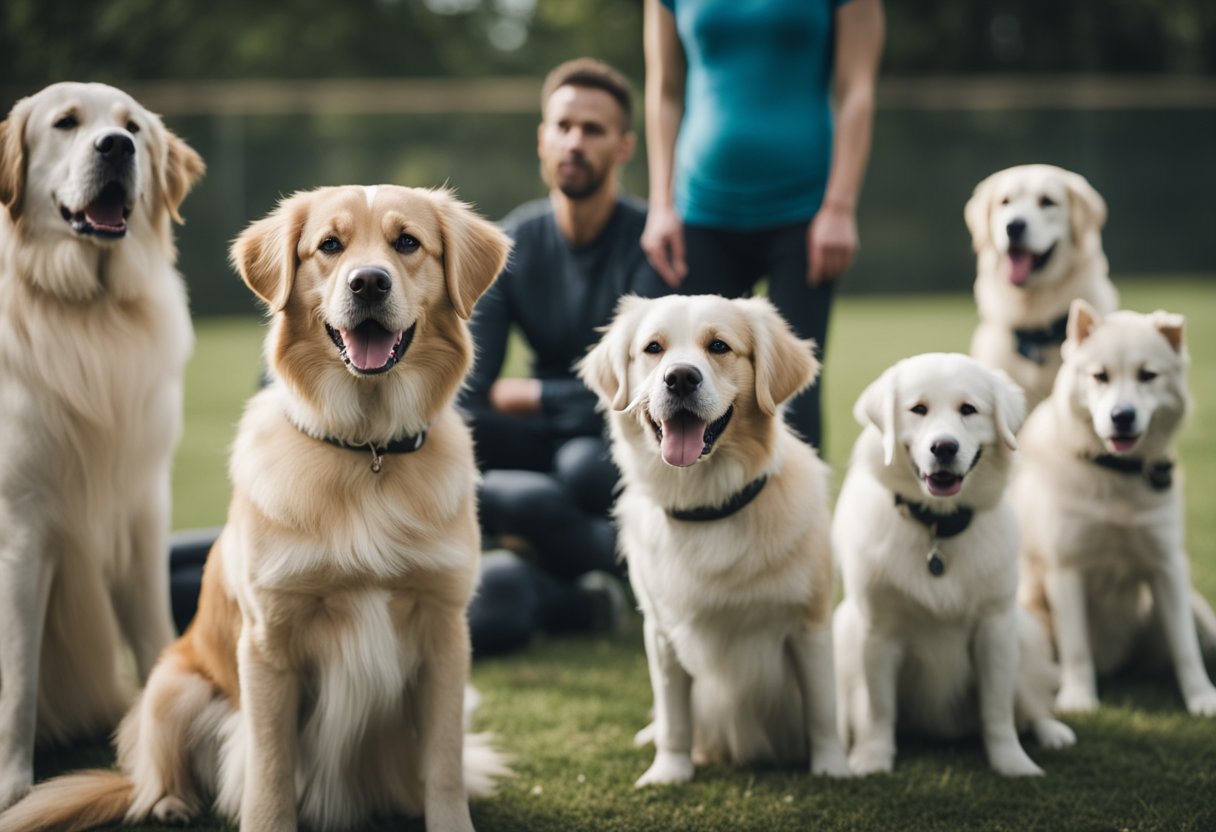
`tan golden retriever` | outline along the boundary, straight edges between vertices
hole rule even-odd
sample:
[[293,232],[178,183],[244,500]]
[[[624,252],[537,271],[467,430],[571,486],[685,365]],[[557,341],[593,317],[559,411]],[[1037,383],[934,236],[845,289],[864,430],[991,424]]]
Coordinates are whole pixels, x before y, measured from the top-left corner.
[[828,469],[812,448],[794,436],[781,417],[781,404],[811,383],[819,369],[809,342],[798,340],[767,299],[728,300],[715,296],[674,296],[653,300],[625,297],[605,335],[581,363],[580,374],[609,409],[613,453],[625,484],[615,509],[631,581],[643,613],[645,645],[654,697],[654,725],[639,733],[639,743],[653,738],[657,754],[637,786],[690,781],[696,762],[719,760],[738,763],[808,760],[812,773],[842,776],[849,774],[836,728],[830,609],[833,587],[829,542]]
[[1005,371],[1025,391],[1028,411],[1049,394],[1059,365],[1069,305],[1074,298],[1082,298],[1103,312],[1113,311],[1118,306],[1118,295],[1108,276],[1108,266],[1100,238],[1107,214],[1106,203],[1086,179],[1079,174],[1050,165],[1036,164],[1013,167],[994,173],[977,185],[963,212],[977,258],[977,275],[974,287],[980,321],[973,335],[971,354],[987,366]]
[[831,538],[843,575],[845,597],[835,614],[840,709],[854,773],[869,774],[893,770],[897,731],[947,739],[980,734],[992,769],[1005,777],[1043,774],[1021,746],[1017,729],[1030,726],[1042,746],[1059,749],[1076,741],[1071,729],[1050,717],[1057,672],[1046,635],[1031,615],[1016,606],[1018,571],[1016,520],[1005,494],[1018,431],[1024,416],[1023,393],[1004,375],[965,355],[929,353],[899,361],[862,393],[854,413],[865,429],[857,441],[836,508]]
[[16,103],[0,127],[0,423],[0,730],[0,810],[30,789],[35,738],[58,742],[113,729],[136,690],[123,644],[130,647],[142,683],[174,633],[168,601],[167,538],[170,519],[170,463],[181,429],[182,376],[193,342],[184,284],[176,270],[171,225],[185,196],[204,170],[200,157],[125,92],[100,84],[58,83]]
[[1081,300],[1072,305],[1063,364],[1051,396],[1032,415],[1022,433],[1023,458],[1012,491],[1021,524],[1024,576],[1020,589],[1025,604],[1049,616],[1062,667],[1062,685],[1056,701],[1058,710],[1086,712],[1098,707],[1097,677],[1129,666],[1172,667],[1189,713],[1216,718],[1216,691],[1204,667],[1201,646],[1216,660],[1216,615],[1190,585],[1181,479],[1175,472],[1174,438],[1189,407],[1183,316],[1160,311],[1146,315],[1124,310],[1103,316]]
[[375,814],[425,814],[428,830],[471,830],[466,791],[485,794],[501,764],[488,746],[464,743],[462,707],[469,660],[466,608],[477,578],[479,543],[474,491],[476,476],[470,434],[451,402],[473,358],[466,322],[475,301],[503,267],[510,243],[500,231],[443,192],[388,186],[347,186],[296,194],[239,236],[231,256],[246,282],[274,315],[264,350],[275,380],[250,401],[240,424],[229,465],[233,491],[227,523],[207,562],[198,615],[185,634],[165,653],[117,736],[120,771],[68,776],[41,786],[0,819],[3,832],[39,829],[53,821],[73,830],[104,822],[186,821],[209,805],[247,830],[357,829]]

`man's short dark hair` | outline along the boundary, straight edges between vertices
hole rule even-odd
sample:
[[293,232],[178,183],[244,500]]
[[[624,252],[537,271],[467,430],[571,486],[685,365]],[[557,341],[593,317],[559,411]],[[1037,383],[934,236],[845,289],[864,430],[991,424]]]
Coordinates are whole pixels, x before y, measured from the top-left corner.
[[553,69],[547,76],[542,86],[541,103],[543,112],[552,94],[559,88],[565,86],[573,86],[597,89],[605,91],[617,101],[623,112],[623,128],[626,132],[632,128],[632,93],[628,80],[617,70],[603,61],[587,57],[582,57],[565,62]]

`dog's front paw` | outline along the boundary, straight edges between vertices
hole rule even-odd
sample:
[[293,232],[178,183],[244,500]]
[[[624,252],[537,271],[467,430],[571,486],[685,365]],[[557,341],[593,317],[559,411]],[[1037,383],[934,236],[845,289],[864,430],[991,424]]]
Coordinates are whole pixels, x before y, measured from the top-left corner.
[[848,765],[854,774],[860,776],[883,773],[890,773],[893,769],[895,749],[884,743],[871,743],[855,747],[848,757]]
[[1041,776],[1045,773],[1038,765],[1034,763],[1018,744],[1013,744],[1007,747],[989,752],[989,762],[994,771],[1000,775],[1008,777]]
[[1076,735],[1069,726],[1057,720],[1045,718],[1034,721],[1032,729],[1040,747],[1047,749],[1059,749],[1073,746],[1076,742]]
[[1209,686],[1206,690],[1197,695],[1189,697],[1186,702],[1188,711],[1192,715],[1199,716],[1212,717],[1216,716],[1216,688]]
[[153,806],[151,813],[153,819],[159,823],[167,825],[185,825],[193,819],[195,813],[191,806],[179,797],[172,795],[166,795]]
[[1065,713],[1088,713],[1096,710],[1098,703],[1096,695],[1093,691],[1085,686],[1065,684],[1058,693],[1055,702],[1055,711]]
[[32,786],[32,769],[21,766],[14,766],[0,771],[0,811],[7,809],[27,794]]
[[693,776],[694,768],[690,754],[660,751],[649,769],[635,782],[635,787],[639,788],[651,785],[658,785],[689,782]]
[[853,773],[850,768],[842,748],[838,745],[816,748],[812,750],[811,769],[811,774],[815,776],[825,776],[833,778],[846,778],[851,777]]

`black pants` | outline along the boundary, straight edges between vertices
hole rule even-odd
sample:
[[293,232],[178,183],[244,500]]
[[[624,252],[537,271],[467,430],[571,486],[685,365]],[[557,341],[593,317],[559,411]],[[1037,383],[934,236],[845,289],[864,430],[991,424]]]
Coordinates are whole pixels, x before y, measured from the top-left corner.
[[[769,278],[768,296],[800,338],[815,339],[819,361],[823,359],[835,282],[830,281],[812,289],[808,282],[807,222],[772,229],[745,231],[688,226],[684,230],[688,275],[680,288],[681,294],[717,294],[732,298],[750,295],[756,283],[763,278]],[[786,420],[810,445],[821,449],[823,438],[820,395],[822,376],[814,385],[791,401],[786,410]]]

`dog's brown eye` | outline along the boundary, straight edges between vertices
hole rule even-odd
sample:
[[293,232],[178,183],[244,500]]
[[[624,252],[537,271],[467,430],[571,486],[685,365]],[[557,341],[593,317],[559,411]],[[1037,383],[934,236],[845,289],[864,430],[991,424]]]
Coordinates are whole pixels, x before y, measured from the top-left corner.
[[133,134],[140,132],[140,126],[133,121],[128,121],[126,127],[127,131]]
[[1102,370],[1093,374],[1094,380],[1101,384],[1105,384],[1109,382],[1109,375],[1106,370]]
[[922,404],[916,404],[909,410],[913,413],[919,415],[925,415],[928,413],[928,409],[926,405]]
[[329,254],[335,254],[341,252],[343,248],[341,243],[336,237],[326,237],[318,247],[320,251]]
[[964,416],[968,416],[977,413],[977,409],[969,403],[963,403],[959,409],[959,413]]
[[410,235],[403,233],[394,241],[394,249],[400,253],[412,253],[420,248],[420,241]]
[[730,352],[731,348],[723,341],[719,339],[714,339],[708,346],[709,352],[716,354],[722,354]]
[[1044,196],[1039,199],[1039,206],[1042,208],[1046,208],[1053,207],[1057,204],[1054,200],[1046,196]]
[[1159,374],[1146,368],[1142,368],[1138,374],[1138,380],[1142,383],[1152,382]]
[[1010,198],[1007,196],[1002,199],[1000,204],[1004,206],[1004,205],[1008,205],[1010,202]]
[[77,118],[72,114],[66,114],[53,123],[53,127],[62,130],[68,130],[73,129],[79,125]]
[[661,353],[663,348],[657,341],[652,341],[644,348],[644,352],[654,354]]

